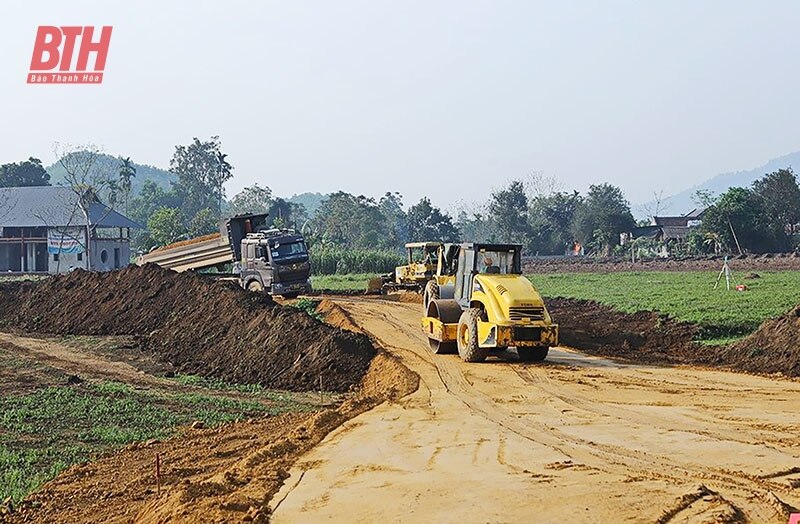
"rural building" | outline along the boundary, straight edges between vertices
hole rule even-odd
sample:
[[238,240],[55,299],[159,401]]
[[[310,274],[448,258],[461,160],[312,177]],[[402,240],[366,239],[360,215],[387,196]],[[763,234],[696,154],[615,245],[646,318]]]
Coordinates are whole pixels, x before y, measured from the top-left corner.
[[673,240],[684,241],[693,227],[697,227],[701,224],[705,209],[695,209],[685,215],[679,216],[657,216],[653,217],[651,222],[653,226],[659,226],[662,232],[662,241]]
[[95,199],[89,207],[89,225],[80,207],[78,197],[69,187],[53,186],[38,187],[0,188],[0,272],[41,273],[63,273],[75,268],[90,269],[96,271],[108,271],[127,266],[130,259],[130,230],[141,226]]
[[637,227],[620,235],[620,242],[622,246],[636,239],[645,238],[661,243],[662,247],[659,256],[668,256],[670,251],[667,247],[667,243],[680,245],[685,242],[691,230],[701,224],[705,209],[695,209],[685,215],[677,216],[656,216],[652,218],[650,225]]

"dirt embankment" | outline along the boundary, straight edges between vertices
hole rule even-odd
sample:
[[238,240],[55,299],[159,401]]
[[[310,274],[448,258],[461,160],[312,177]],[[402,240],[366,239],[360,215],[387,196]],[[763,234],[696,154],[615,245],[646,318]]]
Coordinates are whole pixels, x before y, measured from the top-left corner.
[[737,343],[724,347],[703,345],[693,341],[698,328],[695,324],[677,321],[657,312],[645,311],[629,314],[593,301],[565,298],[551,298],[546,300],[548,309],[559,326],[561,344],[579,349],[590,354],[621,358],[637,363],[702,365],[763,374],[779,373],[792,377],[800,376],[800,305],[779,318],[765,321],[757,332]]
[[564,345],[580,349],[588,353],[606,356],[619,357],[647,363],[690,364],[708,363],[709,356],[706,348],[692,341],[698,326],[688,323],[675,321],[667,316],[652,311],[642,311],[632,314],[619,311],[611,307],[593,301],[568,298],[548,298],[546,302],[550,313],[559,326],[559,339]]
[[19,282],[0,285],[0,328],[31,333],[66,335],[132,335],[137,337],[144,349],[183,372],[216,377],[234,382],[262,384],[269,388],[301,391],[319,389],[321,376],[323,390],[345,391],[360,381],[376,351],[367,336],[329,326],[294,308],[279,305],[266,295],[247,292],[232,284],[187,273],[176,273],[151,264],[103,274],[79,271],[37,282]]
[[[385,401],[393,402],[418,389],[419,377],[400,363],[397,358],[380,351],[370,362],[366,373],[358,383],[355,393],[342,404],[311,413],[294,413],[239,422],[208,430],[187,428],[182,435],[162,442],[156,441],[132,444],[119,452],[90,463],[73,466],[30,496],[5,519],[12,523],[55,522],[229,522],[267,522],[270,514],[268,503],[284,482],[292,465],[304,454],[345,421]],[[317,309],[325,318],[328,329],[358,337],[366,337],[347,312],[335,303],[323,300]],[[161,462],[160,496],[154,474],[156,454]]]
[[[344,422],[386,401],[395,402],[418,388],[420,378],[401,364],[397,358],[380,351],[371,362],[354,395],[340,405],[308,414],[295,413],[235,423],[210,430],[187,429],[183,435],[165,441],[131,445],[119,452],[94,462],[74,466],[27,498],[19,509],[8,517],[10,523],[65,522],[161,523],[166,522],[268,522],[270,513],[269,502],[285,481],[293,464],[303,455]],[[361,334],[349,315],[337,305],[323,302],[319,310],[332,325]],[[156,454],[161,462],[161,492],[159,496],[154,473]]]
[[756,372],[781,373],[791,376],[800,376],[800,304],[780,317],[765,321],[756,332],[741,341],[726,348],[722,353],[724,360],[738,368]]
[[[602,273],[637,271],[720,271],[724,256],[709,255],[704,257],[684,257],[664,259],[658,258],[638,260],[634,263],[623,257],[582,257],[544,258],[526,257],[523,261],[523,272],[529,274],[585,272]],[[792,253],[781,253],[779,254],[749,255],[731,256],[729,263],[732,270],[739,271],[800,270],[800,255]]]

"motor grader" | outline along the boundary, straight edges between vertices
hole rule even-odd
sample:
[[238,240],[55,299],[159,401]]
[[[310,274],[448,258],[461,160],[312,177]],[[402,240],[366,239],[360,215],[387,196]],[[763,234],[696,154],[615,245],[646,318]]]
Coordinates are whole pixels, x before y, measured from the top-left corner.
[[521,246],[513,244],[464,243],[459,245],[456,270],[451,284],[440,285],[440,295],[449,294],[452,285],[452,298],[431,299],[421,325],[429,341],[431,350],[437,354],[457,352],[465,362],[483,362],[491,353],[514,347],[522,361],[540,361],[545,359],[550,347],[558,344],[558,325],[553,323],[540,294],[530,281],[521,274]]
[[439,254],[443,243],[432,241],[412,242],[405,244],[408,264],[394,268],[394,272],[371,279],[368,285],[368,291],[379,291],[383,294],[395,291],[403,290],[417,292],[421,292],[427,281],[432,278],[437,267]]

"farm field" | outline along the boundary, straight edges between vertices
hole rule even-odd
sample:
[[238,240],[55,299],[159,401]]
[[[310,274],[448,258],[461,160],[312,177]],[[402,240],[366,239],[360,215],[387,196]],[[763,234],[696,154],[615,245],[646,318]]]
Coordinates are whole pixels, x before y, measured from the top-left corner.
[[740,338],[756,330],[763,320],[781,315],[800,302],[800,272],[792,271],[760,272],[758,279],[743,279],[744,274],[733,273],[735,283],[746,284],[747,291],[726,291],[724,280],[717,289],[713,289],[718,273],[704,271],[681,272],[639,272],[546,274],[528,276],[546,297],[564,297],[594,300],[626,312],[645,310],[659,311],[681,321],[691,322],[699,325],[698,340],[708,343],[723,344]]
[[52,339],[32,339],[2,334],[0,338],[0,379],[4,385],[0,392],[0,500],[10,499],[16,503],[28,493],[73,464],[80,463],[136,442],[166,439],[193,424],[209,428],[233,421],[291,412],[312,411],[316,396],[271,391],[257,385],[238,385],[192,375],[171,373],[168,366],[159,365],[132,348],[127,339],[112,337],[72,337]]
[[368,273],[352,273],[354,274],[336,275],[320,275],[312,276],[312,284],[313,288],[319,290],[342,291],[366,291],[368,280],[377,275]]

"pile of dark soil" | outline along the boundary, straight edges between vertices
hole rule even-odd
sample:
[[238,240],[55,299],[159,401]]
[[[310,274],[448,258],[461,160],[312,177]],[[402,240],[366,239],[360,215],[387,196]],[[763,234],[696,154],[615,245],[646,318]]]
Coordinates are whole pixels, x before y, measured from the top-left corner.
[[559,336],[561,344],[579,349],[591,354],[623,358],[638,362],[666,364],[715,364],[717,350],[692,342],[699,326],[689,323],[677,321],[665,315],[650,311],[642,311],[635,313],[624,313],[613,308],[593,301],[567,298],[547,298],[547,307],[555,322],[559,324]]
[[721,354],[721,358],[728,364],[740,369],[760,373],[782,373],[788,376],[800,376],[800,304],[780,317],[765,321],[756,332],[737,343],[727,347]]
[[66,335],[131,335],[137,337],[144,349],[183,372],[216,377],[233,382],[262,384],[270,388],[299,391],[319,388],[321,376],[323,389],[331,391],[345,391],[359,382],[376,352],[367,336],[342,330],[325,324],[294,308],[278,305],[267,295],[246,292],[234,284],[187,273],[177,273],[149,264],[110,273],[93,273],[78,271],[37,282],[19,282],[0,284],[0,327],[30,333]]

